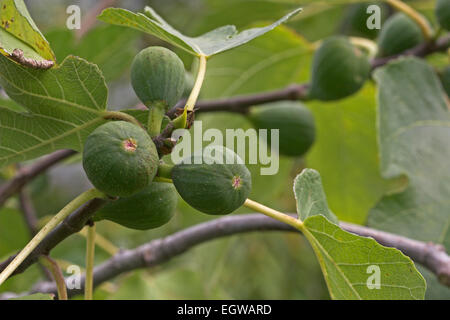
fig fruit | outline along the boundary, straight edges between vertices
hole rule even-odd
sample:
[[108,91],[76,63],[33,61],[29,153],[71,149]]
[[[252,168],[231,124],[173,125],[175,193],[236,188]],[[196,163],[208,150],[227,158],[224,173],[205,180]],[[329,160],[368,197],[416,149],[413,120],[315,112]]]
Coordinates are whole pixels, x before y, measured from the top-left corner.
[[174,166],[171,173],[173,182],[180,196],[192,207],[204,213],[214,215],[223,215],[231,213],[243,205],[251,190],[251,174],[240,158],[232,151],[224,147],[209,148],[209,156],[206,151],[201,154],[195,154],[184,159],[181,163]]
[[93,218],[94,221],[107,220],[112,221],[128,228],[139,230],[145,230],[157,228],[169,222],[175,212],[177,204],[178,196],[174,186],[170,183],[153,182],[141,191],[129,197],[121,198],[108,204],[96,213]]
[[410,18],[402,13],[398,13],[387,19],[382,28],[377,42],[379,50],[378,55],[382,57],[399,54],[420,44],[424,40],[420,27]]
[[154,46],[144,49],[136,55],[131,67],[131,83],[136,94],[143,103],[149,108],[156,105],[159,106],[163,105],[166,111],[169,108],[174,106],[180,99],[184,91],[185,75],[185,71],[183,63],[175,53],[163,47]]
[[450,31],[450,0],[437,0],[437,1],[435,9],[435,14],[439,23],[441,27],[449,31]]
[[155,146],[152,140],[145,130],[133,124],[123,121],[114,121],[102,125],[94,130],[88,137],[85,143],[83,154],[83,166],[88,178],[95,187],[109,196],[129,196],[139,191],[148,186],[155,176],[158,168],[159,160],[158,154]]
[[[251,121],[257,129],[279,129],[279,153],[288,156],[301,156],[307,152],[312,145],[315,139],[315,124],[312,112],[299,102],[293,101],[283,101],[279,102],[270,103],[252,108],[248,116]],[[268,141],[270,144],[270,132],[268,132]]]
[[371,67],[367,55],[360,49],[351,44],[345,37],[332,37],[325,40],[316,52],[314,56],[312,68],[312,79],[309,94],[311,98],[327,101],[328,100],[337,100],[350,95],[356,92],[362,87],[369,76]]

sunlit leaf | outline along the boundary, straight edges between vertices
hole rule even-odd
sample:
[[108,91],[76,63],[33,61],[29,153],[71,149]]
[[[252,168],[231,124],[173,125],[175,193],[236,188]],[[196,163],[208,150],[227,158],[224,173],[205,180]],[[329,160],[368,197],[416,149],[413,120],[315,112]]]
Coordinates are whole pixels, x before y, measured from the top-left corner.
[[126,26],[151,34],[194,55],[203,55],[208,57],[241,45],[247,42],[266,33],[301,11],[301,8],[297,9],[286,15],[274,23],[265,27],[248,29],[239,33],[235,26],[229,25],[220,27],[197,37],[191,37],[184,35],[170,25],[163,19],[150,7],[145,7],[145,14],[141,13],[134,13],[125,9],[115,8],[109,8],[104,10],[98,19],[108,23]]
[[26,66],[45,69],[54,65],[55,58],[49,44],[37,27],[31,17],[23,1],[24,0],[0,0],[0,10],[1,14],[0,25],[0,53]]

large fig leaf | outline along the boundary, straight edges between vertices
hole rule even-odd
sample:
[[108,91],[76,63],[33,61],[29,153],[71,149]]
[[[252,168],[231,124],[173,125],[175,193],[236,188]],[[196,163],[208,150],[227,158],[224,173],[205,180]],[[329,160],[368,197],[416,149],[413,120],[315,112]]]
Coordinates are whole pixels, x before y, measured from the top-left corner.
[[[370,226],[399,234],[422,241],[430,241],[444,245],[448,251],[450,247],[450,117],[445,95],[438,78],[431,67],[421,60],[408,58],[390,64],[378,70],[375,74],[375,80],[379,83],[378,106],[379,139],[381,158],[381,172],[385,178],[389,178],[401,175],[408,179],[408,185],[400,192],[385,195],[371,211],[368,222]],[[450,290],[433,280],[429,286],[427,297],[434,298],[438,291],[441,298],[446,291],[446,296],[450,298]]]
[[378,70],[375,74],[375,78],[379,85],[378,106],[379,139],[381,159],[381,171],[385,179],[403,175],[408,178],[408,186],[401,192],[384,196],[372,211],[369,217],[369,224],[375,227],[407,236],[415,239],[443,244],[446,248],[450,248],[450,135],[450,114],[447,107],[445,95],[438,78],[431,67],[424,62],[414,58],[407,58],[390,64]]
[[417,270],[413,262],[397,249],[384,247],[372,239],[352,234],[343,230],[329,219],[336,221],[335,217],[329,210],[320,180],[320,175],[314,170],[306,169],[295,179],[294,192],[298,202],[297,206],[300,218],[306,218],[300,228],[303,233],[310,243],[319,261],[330,295],[334,299],[387,299],[391,300],[402,299],[423,299],[425,294],[426,286],[425,280]]
[[108,23],[130,27],[153,35],[194,55],[203,55],[208,57],[244,44],[259,36],[265,34],[301,11],[300,8],[293,11],[283,17],[271,25],[265,27],[248,29],[238,33],[236,27],[232,25],[223,26],[197,37],[191,37],[184,35],[170,25],[163,19],[150,7],[145,7],[145,14],[141,13],[134,13],[125,9],[115,8],[109,8],[104,10],[98,19]]
[[68,57],[60,66],[47,70],[34,70],[19,65],[0,55],[0,84],[5,90],[9,97],[27,109],[30,113],[21,113],[3,108],[0,111],[0,166],[37,157],[61,148],[69,148],[81,151],[86,136],[96,127],[104,122],[102,115],[106,107],[107,97],[107,88],[104,79],[97,66],[77,57]]

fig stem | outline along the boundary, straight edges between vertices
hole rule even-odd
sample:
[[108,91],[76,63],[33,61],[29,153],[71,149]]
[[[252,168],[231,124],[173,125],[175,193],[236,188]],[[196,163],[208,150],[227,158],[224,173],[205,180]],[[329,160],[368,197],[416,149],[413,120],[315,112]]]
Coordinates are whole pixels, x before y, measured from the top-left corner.
[[206,71],[207,57],[204,55],[200,55],[199,58],[199,67],[196,79],[194,86],[186,103],[185,108],[189,111],[193,111],[200,92],[205,77]]
[[85,285],[85,300],[93,300],[93,271],[94,267],[95,249],[96,226],[93,221],[92,225],[88,225],[87,229],[86,246],[86,262]]
[[71,201],[50,220],[33,238],[11,262],[0,274],[0,285],[2,285],[8,278],[20,265],[32,252],[47,235],[68,216],[79,207],[85,203],[96,198],[106,198],[106,196],[100,191],[96,189],[91,189],[84,192]]
[[49,256],[44,255],[39,258],[40,263],[45,267],[50,270],[50,271],[55,282],[57,288],[58,300],[68,300],[68,297],[66,285],[64,276],[61,269],[56,261],[49,257]]
[[373,41],[365,38],[357,37],[350,37],[349,39],[352,44],[357,47],[367,50],[369,58],[373,58],[376,56],[378,52],[378,48],[377,44]]
[[299,230],[303,230],[303,222],[300,220],[271,208],[263,205],[253,200],[247,199],[244,204],[244,206],[250,209],[261,213],[267,216],[279,221],[287,224]]
[[148,131],[151,137],[155,137],[159,135],[161,131],[161,126],[165,113],[165,109],[163,104],[159,103],[156,103],[151,106],[149,111],[148,126]]
[[169,164],[164,163],[160,163],[158,167],[157,176],[161,178],[170,179],[172,179],[171,173],[174,166]]
[[402,12],[411,18],[420,28],[426,41],[431,41],[433,32],[429,24],[425,18],[413,8],[407,4],[399,0],[385,0],[386,2],[398,10]]

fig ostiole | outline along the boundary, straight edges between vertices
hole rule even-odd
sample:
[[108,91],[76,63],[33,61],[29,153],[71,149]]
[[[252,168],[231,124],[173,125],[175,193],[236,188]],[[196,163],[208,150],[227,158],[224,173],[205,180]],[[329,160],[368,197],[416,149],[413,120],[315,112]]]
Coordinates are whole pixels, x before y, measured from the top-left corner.
[[158,168],[159,160],[157,149],[151,138],[145,130],[133,124],[123,121],[113,121],[102,125],[93,131],[86,140],[83,152],[83,166],[87,176],[91,182],[95,187],[109,196],[130,196],[148,186],[155,176]]
[[[203,153],[199,154],[195,154],[186,158],[180,163],[174,166],[171,172],[171,177],[176,188],[181,197],[192,207],[204,213],[214,215],[223,215],[231,213],[243,205],[251,190],[251,174],[240,158],[232,151],[224,147],[216,147],[214,150],[214,158]],[[215,161],[220,158],[222,161]]]
[[178,195],[172,183],[152,182],[141,191],[129,197],[123,197],[115,201],[109,203],[95,214],[93,218],[94,221],[108,220],[129,228],[137,230],[145,230],[157,228],[169,222],[173,216],[177,207]]
[[360,48],[355,46],[345,37],[336,36],[324,40],[319,49],[315,52],[313,61],[311,86],[309,90],[309,94],[310,98],[326,101],[342,99],[355,93],[364,85],[369,76],[371,67],[369,59],[366,53]]
[[[316,134],[314,118],[310,110],[301,103],[296,101],[281,101],[262,105],[251,108],[248,114],[249,119],[257,129],[265,129],[269,130],[274,129],[279,129],[279,153],[283,155],[296,157],[304,155],[310,148],[314,142]],[[268,135],[268,143],[270,144],[271,135]]]

